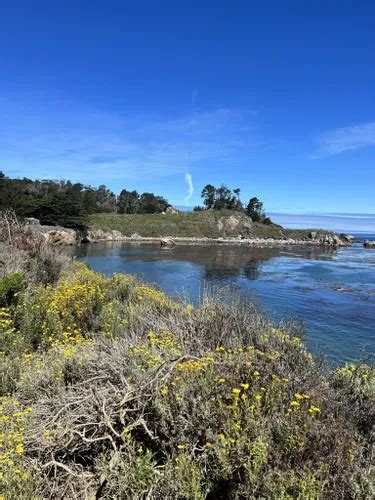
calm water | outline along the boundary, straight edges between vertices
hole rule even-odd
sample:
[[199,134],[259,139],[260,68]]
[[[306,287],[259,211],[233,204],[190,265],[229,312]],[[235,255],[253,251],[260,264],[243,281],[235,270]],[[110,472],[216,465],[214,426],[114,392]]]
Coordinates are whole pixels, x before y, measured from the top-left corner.
[[300,318],[305,326],[309,346],[313,351],[325,353],[331,361],[340,362],[354,360],[368,353],[375,353],[375,250],[365,250],[358,244],[339,250],[310,247],[265,248],[261,249],[233,246],[180,246],[166,250],[156,245],[125,244],[113,242],[81,246],[74,250],[76,256],[84,260],[95,270],[106,274],[119,273],[131,273],[155,284],[172,296],[186,295],[191,302],[198,302],[205,290],[228,285],[246,294],[256,301],[259,307],[276,321],[289,317]]

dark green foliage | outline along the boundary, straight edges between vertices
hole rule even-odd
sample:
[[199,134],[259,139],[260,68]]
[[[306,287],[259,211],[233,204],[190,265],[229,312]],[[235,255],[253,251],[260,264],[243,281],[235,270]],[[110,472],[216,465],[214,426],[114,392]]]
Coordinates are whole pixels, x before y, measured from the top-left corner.
[[156,196],[152,193],[143,193],[139,199],[138,208],[137,212],[143,214],[161,213],[167,209],[170,205],[164,197],[160,196]]
[[144,193],[140,196],[136,190],[131,192],[124,189],[121,192],[118,198],[117,211],[122,214],[151,214],[164,212],[170,205],[166,199],[161,196],[157,196],[152,193]]
[[263,206],[263,203],[256,197],[252,197],[249,201],[246,212],[247,212],[247,215],[251,217],[254,222],[261,222],[264,218],[265,220],[265,214]]
[[25,285],[23,277],[20,273],[14,272],[4,277],[0,282],[0,307],[7,307],[16,303],[18,294],[25,288]]
[[141,213],[159,213],[166,210],[170,205],[165,198],[149,193],[143,193],[140,197],[137,191],[122,190],[118,198],[107,186],[101,185],[97,188],[67,181],[39,180],[34,181],[26,178],[22,179],[10,179],[0,172],[0,210],[13,209],[18,216],[36,218],[44,225],[58,225],[77,229],[84,231],[88,216],[97,213],[122,213],[126,214]]
[[[201,193],[204,205],[207,210],[230,210],[240,212],[244,211],[243,205],[240,199],[240,188],[238,188],[231,190],[224,185],[222,185],[218,188],[208,183],[204,188]],[[273,224],[270,218],[266,216],[262,202],[256,197],[250,198],[250,200],[245,211],[246,214],[251,217],[254,222],[260,222],[266,225],[271,225]],[[199,211],[204,208],[198,206],[194,207],[194,211]]]
[[214,207],[215,201],[215,197],[216,189],[213,185],[209,184],[202,189],[201,196],[203,198],[203,202],[207,210],[208,209],[213,209]]
[[233,191],[228,188],[224,185],[222,185],[218,188],[208,183],[201,192],[201,196],[206,209],[213,209],[218,210],[227,209],[237,211],[243,211],[243,206],[240,200],[240,188],[234,189]]
[[271,219],[269,217],[265,217],[262,221],[263,224],[268,225],[272,225],[273,223]]
[[118,200],[118,213],[125,214],[132,214],[137,213],[138,206],[139,202],[139,194],[135,191],[130,192],[125,189],[121,191]]

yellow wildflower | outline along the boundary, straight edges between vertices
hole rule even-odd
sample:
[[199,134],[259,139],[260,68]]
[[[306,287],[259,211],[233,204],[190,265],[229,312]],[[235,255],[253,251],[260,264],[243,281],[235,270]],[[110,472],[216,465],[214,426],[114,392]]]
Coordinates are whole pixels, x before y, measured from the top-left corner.
[[163,396],[167,396],[169,392],[169,390],[167,386],[163,386],[161,389],[161,392]]
[[320,413],[321,412],[320,408],[313,405],[312,404],[308,410],[310,414]]

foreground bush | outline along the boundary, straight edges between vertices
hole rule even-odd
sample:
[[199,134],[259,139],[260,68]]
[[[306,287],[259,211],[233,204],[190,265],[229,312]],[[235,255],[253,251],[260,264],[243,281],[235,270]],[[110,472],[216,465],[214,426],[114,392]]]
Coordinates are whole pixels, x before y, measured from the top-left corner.
[[1,491],[4,498],[187,498],[272,498],[283,499],[348,498],[369,499],[374,497],[373,438],[375,369],[366,365],[348,365],[326,375],[314,362],[294,328],[276,328],[241,300],[229,307],[208,299],[198,308],[174,302],[163,294],[127,276],[104,277],[76,264],[63,272],[55,284],[30,286],[0,310],[1,373],[0,460]]

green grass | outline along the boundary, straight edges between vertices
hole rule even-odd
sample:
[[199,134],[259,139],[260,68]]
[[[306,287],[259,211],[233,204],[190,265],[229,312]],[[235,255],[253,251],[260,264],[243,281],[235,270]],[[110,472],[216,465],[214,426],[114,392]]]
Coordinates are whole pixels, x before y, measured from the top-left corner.
[[[287,238],[309,240],[310,229],[286,229],[276,224],[266,225],[259,223],[253,223],[245,214],[226,210],[219,211],[205,211],[176,214],[109,214],[105,213],[91,215],[89,219],[89,229],[107,231],[116,230],[128,237],[134,234],[144,237],[162,237],[166,236],[177,237],[210,238],[230,237],[259,238],[266,238],[283,239]],[[319,234],[332,234],[331,232],[319,229]]]
[[[145,237],[173,236],[178,237],[206,237],[211,238],[243,236],[248,237],[257,236],[280,237],[280,229],[276,226],[266,226],[262,224],[253,224],[245,214],[222,210],[224,211],[207,211],[178,214],[137,214],[131,215],[109,214],[93,214],[89,220],[89,227],[93,230],[98,229],[106,231],[111,230],[117,230],[127,237],[135,233]],[[235,218],[239,223],[230,225]]]

